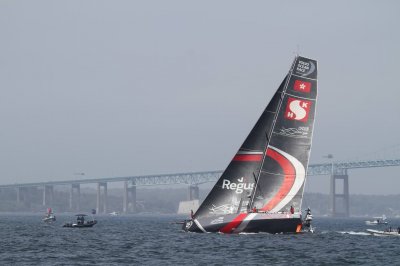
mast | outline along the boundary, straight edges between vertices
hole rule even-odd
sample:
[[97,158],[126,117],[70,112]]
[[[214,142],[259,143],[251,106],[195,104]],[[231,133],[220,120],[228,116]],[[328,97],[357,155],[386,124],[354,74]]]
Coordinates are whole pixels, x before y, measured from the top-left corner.
[[262,162],[259,168],[258,174],[257,175],[256,182],[253,188],[251,198],[249,203],[250,209],[250,211],[253,207],[254,199],[256,192],[262,169],[263,164],[264,166],[265,159],[267,155],[267,152],[270,141],[277,119],[280,110],[283,102],[284,95],[287,89],[287,87],[289,83],[291,74],[292,74],[298,55],[296,55],[291,67],[288,73],[285,84],[282,91],[278,106],[274,116],[272,127],[269,130],[269,132],[266,132],[267,141],[264,149]]

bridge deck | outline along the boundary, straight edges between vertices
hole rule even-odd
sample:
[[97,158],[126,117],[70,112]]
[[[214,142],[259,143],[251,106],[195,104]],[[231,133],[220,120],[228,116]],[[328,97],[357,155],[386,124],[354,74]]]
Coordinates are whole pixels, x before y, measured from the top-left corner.
[[[106,182],[120,182],[127,181],[138,186],[151,186],[158,185],[181,184],[198,184],[215,181],[222,173],[222,171],[217,171],[194,172],[182,173],[153,175],[137,176],[115,177],[98,178],[94,179],[86,179],[70,180],[26,183],[21,183],[0,185],[0,188],[14,188],[23,187],[46,186],[81,184],[86,184]],[[349,169],[379,167],[396,166],[400,166],[400,159],[393,159],[389,160],[376,160],[364,161],[342,162],[337,162],[317,164],[311,164],[308,168],[307,175],[311,176],[316,175],[322,175],[341,174]]]

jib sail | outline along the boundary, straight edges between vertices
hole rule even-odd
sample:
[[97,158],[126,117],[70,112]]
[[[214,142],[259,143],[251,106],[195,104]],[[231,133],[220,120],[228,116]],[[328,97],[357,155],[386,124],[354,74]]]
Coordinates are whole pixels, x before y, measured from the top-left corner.
[[195,214],[195,218],[245,212],[254,207],[260,210],[273,212],[286,211],[292,206],[297,210],[301,207],[301,202],[305,181],[305,176],[309,158],[315,113],[317,90],[317,61],[297,56],[288,74],[279,87],[277,91],[246,139],[224,172]]

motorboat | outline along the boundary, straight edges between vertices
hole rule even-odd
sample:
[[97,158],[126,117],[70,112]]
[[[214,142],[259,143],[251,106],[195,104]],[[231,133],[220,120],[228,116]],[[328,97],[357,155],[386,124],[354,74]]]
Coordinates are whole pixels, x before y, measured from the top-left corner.
[[365,221],[366,225],[387,225],[388,223],[385,215],[380,216],[382,217],[374,217],[374,220],[372,221]]
[[92,218],[91,220],[85,220],[85,216],[86,217],[88,216],[85,214],[78,214],[74,216],[78,217],[75,219],[78,220],[74,223],[66,223],[62,226],[64,227],[75,228],[80,228],[93,227],[96,223],[97,225],[97,221]]
[[383,231],[375,230],[371,229],[367,229],[367,233],[368,232],[374,235],[385,236],[400,236],[400,227],[399,227],[396,229],[394,229],[390,227],[390,228],[387,229]]

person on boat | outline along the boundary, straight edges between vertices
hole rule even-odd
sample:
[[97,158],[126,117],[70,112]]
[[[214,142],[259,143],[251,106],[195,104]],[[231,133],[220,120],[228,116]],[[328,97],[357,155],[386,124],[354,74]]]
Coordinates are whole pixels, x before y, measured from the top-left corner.
[[78,224],[84,224],[84,217],[82,216],[78,216],[77,221]]
[[257,213],[257,208],[255,207],[253,207],[252,211],[253,213]]
[[194,219],[194,213],[192,209],[190,215],[191,219]]
[[292,205],[290,208],[290,213],[293,214],[294,214],[294,207]]

